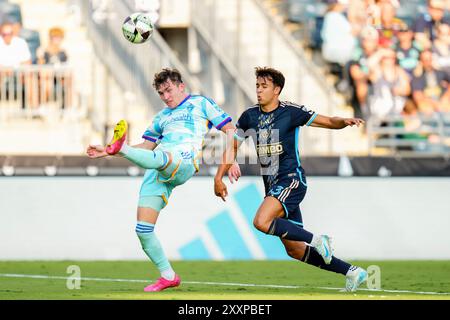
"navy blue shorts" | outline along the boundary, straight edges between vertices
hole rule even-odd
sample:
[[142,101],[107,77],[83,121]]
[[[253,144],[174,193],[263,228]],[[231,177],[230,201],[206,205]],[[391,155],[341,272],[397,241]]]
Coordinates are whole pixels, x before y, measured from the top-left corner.
[[278,179],[267,192],[266,197],[271,196],[279,200],[282,205],[285,212],[285,218],[298,224],[303,227],[302,214],[301,216],[300,204],[304,198],[306,194],[307,187],[305,178],[303,174],[299,173],[292,173],[290,174]]

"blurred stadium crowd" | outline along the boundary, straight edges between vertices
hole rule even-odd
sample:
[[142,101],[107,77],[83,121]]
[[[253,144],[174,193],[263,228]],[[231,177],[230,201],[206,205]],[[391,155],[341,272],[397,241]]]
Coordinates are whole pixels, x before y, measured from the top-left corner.
[[[332,91],[341,95],[352,109],[330,109],[336,111],[348,111],[367,120],[367,131],[355,134],[355,140],[364,141],[364,147],[354,142],[355,150],[370,150],[377,147],[420,152],[450,153],[450,38],[449,0],[259,0],[254,2],[267,9],[278,4],[289,9],[282,12],[283,20],[306,26],[307,35],[301,42],[320,56],[319,67],[335,75],[336,83]],[[104,58],[87,62],[89,44],[80,42],[80,38],[71,38],[75,29],[64,28],[62,24],[36,30],[27,29],[23,19],[21,2],[25,8],[30,2],[9,0],[0,0],[0,121],[25,118],[48,119],[52,111],[68,114],[80,105],[87,111],[72,121],[78,123],[83,116],[91,131],[79,126],[84,138],[96,134],[105,138],[111,119],[123,113],[120,106],[104,107],[122,100],[116,96],[122,91],[135,94],[117,86],[118,90],[109,89],[111,81],[106,81],[94,66],[104,63],[111,74],[105,75],[115,79],[124,79],[122,72],[126,69],[137,75],[136,70],[148,69],[130,62],[122,69],[107,65]],[[157,25],[168,51],[155,51],[160,43],[151,48],[155,63],[175,53],[186,67],[201,48],[203,59],[210,50],[201,40],[202,30],[197,23],[186,26],[179,23],[165,28]],[[104,33],[107,24],[97,21],[102,11],[94,6],[108,1],[76,1],[79,7],[89,7],[92,23],[88,23],[85,18],[83,27],[91,24],[90,37],[98,38],[95,32]],[[222,59],[219,54],[204,62],[205,72],[185,75],[204,76],[201,83],[210,84],[217,73],[214,62]],[[157,3],[159,9],[159,0],[111,1],[112,11],[124,16],[119,7],[141,9],[142,4]],[[232,97],[231,83],[239,83],[236,78],[243,80],[243,75],[238,73],[230,78],[222,77],[224,91],[229,90],[224,96]],[[119,58],[128,57],[130,47],[117,48],[117,40],[114,48]],[[188,1],[201,6],[213,1]],[[172,8],[172,1],[163,1],[161,6]],[[277,13],[266,19],[271,22],[275,21]],[[210,39],[219,48],[222,42]],[[188,53],[199,42],[197,51]],[[133,115],[138,115],[137,107],[133,106]],[[83,50],[84,57],[72,48]],[[235,48],[240,52],[253,48]],[[80,60],[87,66],[81,71]],[[344,139],[347,146],[353,143],[348,139]],[[116,40],[115,35],[104,42]],[[297,91],[313,91],[309,88]],[[126,105],[128,96],[123,96]],[[18,124],[16,130],[23,131]],[[234,105],[231,97],[228,103]],[[299,99],[298,103],[308,103]],[[316,139],[319,133],[313,132]],[[247,10],[250,6],[241,6]]]
[[[327,0],[328,8],[324,18],[321,34],[323,42],[321,48],[324,59],[341,67],[343,82],[339,83],[345,89],[349,84],[352,88],[355,111],[365,117],[374,116],[383,118],[391,114],[404,114],[411,115],[419,112],[428,115],[438,112],[450,112],[450,90],[448,86],[450,74],[450,18],[447,11],[449,2],[445,0],[427,0],[423,12],[419,11],[421,3],[416,1],[400,2],[396,0]],[[403,16],[399,16],[397,12],[401,11],[403,5],[416,5],[413,10],[403,10]]]
[[58,101],[60,107],[64,109],[70,99],[70,87],[70,75],[64,67],[68,60],[68,56],[62,45],[65,33],[63,29],[56,26],[48,30],[48,40],[46,46],[41,45],[41,34],[37,31],[24,28],[20,4],[11,3],[6,0],[0,0],[0,102],[16,102],[20,104],[21,108],[31,112],[33,116],[39,116],[40,107],[47,102]]

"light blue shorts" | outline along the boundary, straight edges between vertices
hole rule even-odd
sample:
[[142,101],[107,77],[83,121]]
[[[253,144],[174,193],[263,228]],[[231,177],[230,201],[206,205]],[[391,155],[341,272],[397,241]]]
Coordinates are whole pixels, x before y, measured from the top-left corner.
[[[176,169],[171,172],[163,172],[153,169],[146,170],[139,194],[139,207],[150,208],[157,210],[158,212],[167,205],[171,194],[175,187],[183,184],[191,178],[198,170],[198,166],[193,152],[189,153],[183,152],[166,150],[172,153],[173,158],[172,162],[177,164]],[[163,201],[159,201],[154,198],[159,198]]]

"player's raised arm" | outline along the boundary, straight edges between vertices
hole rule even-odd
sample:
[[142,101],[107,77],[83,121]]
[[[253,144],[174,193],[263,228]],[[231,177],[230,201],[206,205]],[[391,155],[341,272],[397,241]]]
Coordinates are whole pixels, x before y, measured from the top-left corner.
[[331,129],[342,129],[348,126],[352,127],[356,125],[358,127],[366,122],[359,118],[352,118],[330,117],[321,115],[317,115],[310,125],[310,126],[315,127]]

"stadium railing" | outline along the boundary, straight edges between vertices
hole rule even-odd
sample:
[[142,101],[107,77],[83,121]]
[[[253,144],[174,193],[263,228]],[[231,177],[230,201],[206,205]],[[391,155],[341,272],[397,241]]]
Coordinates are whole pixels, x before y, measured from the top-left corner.
[[367,125],[367,130],[369,145],[369,155],[373,155],[380,147],[392,155],[417,155],[450,156],[450,113],[435,113],[431,115],[406,116],[398,115],[390,116],[382,119],[373,117],[368,120]]
[[68,66],[29,65],[16,68],[10,68],[0,67],[0,112],[2,119],[21,118],[30,118],[47,114],[50,112],[60,114],[69,111],[74,111],[75,107],[75,98],[73,82],[73,70]]

